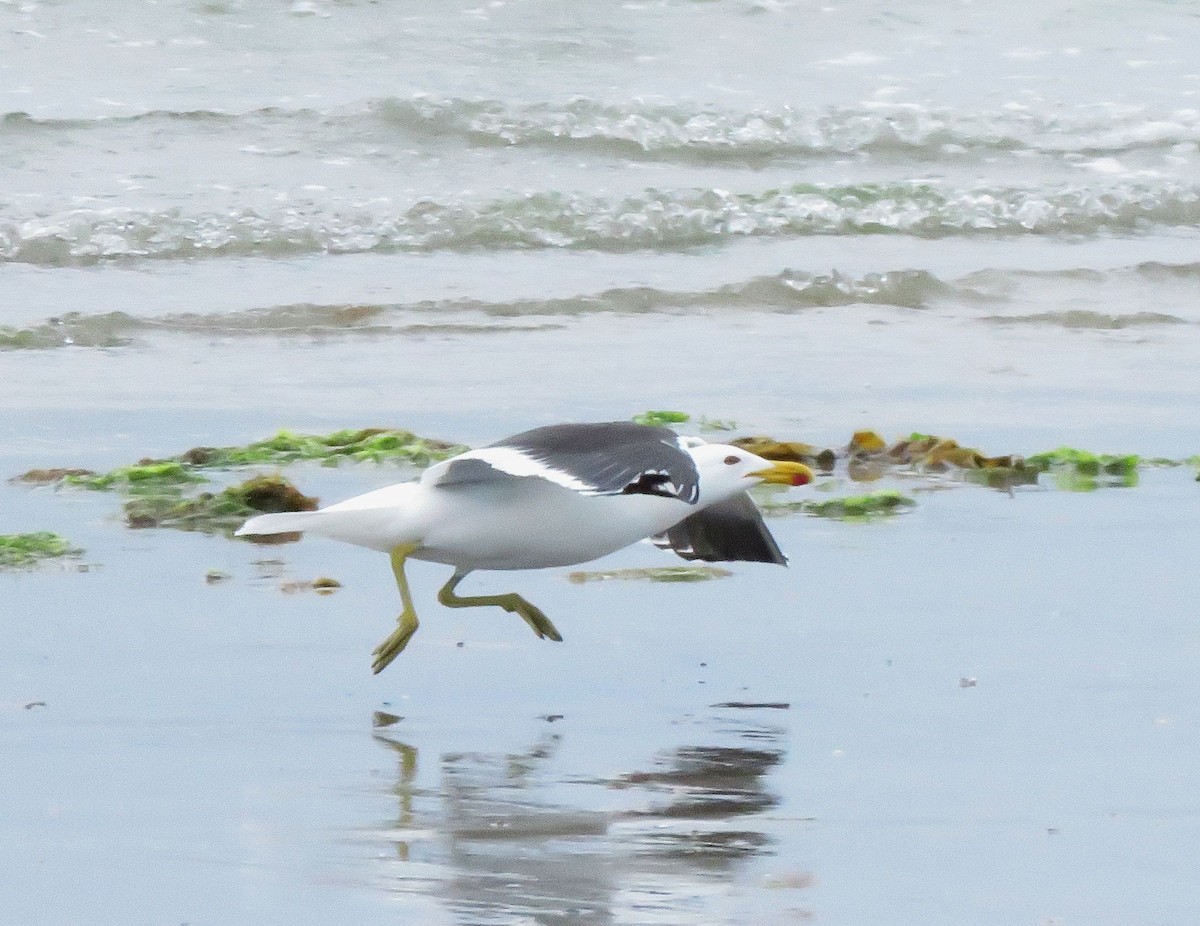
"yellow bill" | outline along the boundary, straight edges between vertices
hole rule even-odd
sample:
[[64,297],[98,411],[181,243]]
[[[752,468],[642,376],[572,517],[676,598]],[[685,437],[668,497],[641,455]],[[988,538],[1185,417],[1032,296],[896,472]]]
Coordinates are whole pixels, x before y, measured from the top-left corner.
[[814,477],[812,470],[802,463],[787,461],[773,461],[769,468],[750,473],[750,475],[757,477],[767,483],[801,486],[811,483]]

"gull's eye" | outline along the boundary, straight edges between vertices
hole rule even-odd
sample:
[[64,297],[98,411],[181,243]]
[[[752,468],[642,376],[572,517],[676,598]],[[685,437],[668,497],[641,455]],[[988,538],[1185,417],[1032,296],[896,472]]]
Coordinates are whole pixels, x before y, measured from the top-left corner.
[[741,457],[734,455],[730,455],[725,457],[723,462],[727,465],[733,465],[737,463],[741,462]]

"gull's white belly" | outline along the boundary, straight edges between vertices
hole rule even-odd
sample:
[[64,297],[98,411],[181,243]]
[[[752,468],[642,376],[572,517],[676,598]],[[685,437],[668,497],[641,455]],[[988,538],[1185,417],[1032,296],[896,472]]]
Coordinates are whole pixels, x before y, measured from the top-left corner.
[[694,507],[676,499],[641,494],[589,496],[540,480],[528,479],[493,485],[484,484],[433,490],[427,500],[427,528],[413,557],[472,569],[510,570],[572,565],[595,559],[669,528],[695,511]]

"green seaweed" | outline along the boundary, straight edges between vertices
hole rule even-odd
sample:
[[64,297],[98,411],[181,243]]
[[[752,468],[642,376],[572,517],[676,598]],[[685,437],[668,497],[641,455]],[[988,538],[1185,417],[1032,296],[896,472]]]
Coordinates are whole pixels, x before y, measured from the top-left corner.
[[567,577],[569,581],[578,584],[594,581],[623,580],[639,580],[661,582],[690,582],[705,581],[731,576],[731,571],[719,567],[698,565],[683,565],[677,566],[589,571],[572,571]]
[[301,494],[290,482],[278,475],[259,476],[235,486],[193,494],[193,486],[208,482],[209,472],[253,466],[277,466],[299,461],[317,461],[325,465],[338,465],[342,460],[403,463],[422,467],[466,450],[463,446],[419,437],[408,430],[368,428],[340,430],[326,435],[304,434],[283,430],[266,439],[243,446],[197,447],[167,459],[147,459],[103,473],[77,469],[38,469],[16,477],[16,481],[42,485],[57,484],[97,490],[118,490],[125,496],[124,515],[131,528],[167,527],[191,531],[231,533],[248,517],[265,512],[312,510],[317,501]]
[[1121,455],[1099,454],[1068,447],[1060,447],[1055,450],[1033,455],[1025,459],[1026,465],[1040,472],[1049,472],[1057,487],[1069,491],[1091,491],[1104,486],[1133,487],[1138,484],[1139,456],[1131,454]]
[[63,483],[96,490],[107,490],[116,487],[130,489],[152,490],[156,488],[204,482],[204,477],[195,474],[185,465],[176,460],[144,460],[136,464],[118,468],[102,474],[68,474],[63,477]]
[[193,497],[184,497],[180,489],[129,497],[124,506],[127,524],[134,529],[165,527],[208,533],[233,532],[249,517],[263,513],[314,510],[318,501],[299,492],[292,483],[278,475],[256,477],[216,493],[203,492]]
[[653,426],[666,426],[688,422],[692,416],[684,412],[671,410],[649,410],[632,417],[635,423]]
[[0,568],[16,568],[30,566],[44,559],[78,555],[83,551],[74,547],[60,535],[47,531],[17,534],[0,535]]
[[302,434],[282,429],[271,437],[242,446],[196,447],[176,456],[163,459],[147,459],[100,474],[83,469],[36,469],[16,477],[15,481],[42,484],[57,483],[97,490],[119,489],[132,492],[151,492],[206,481],[204,470],[234,469],[259,465],[281,465],[301,461],[315,461],[332,466],[344,460],[359,462],[397,462],[423,467],[465,451],[464,446],[417,436],[412,432],[400,429],[367,428],[342,430],[325,435]]
[[860,521],[871,520],[900,513],[916,504],[913,499],[894,489],[885,489],[865,494],[821,500],[806,500],[790,502],[763,502],[761,506],[766,514],[783,514],[793,512],[801,512],[815,516],[839,520]]
[[466,446],[420,437],[409,431],[400,429],[367,428],[342,430],[325,435],[302,434],[282,429],[271,437],[242,446],[193,448],[175,459],[189,466],[197,468],[223,469],[254,465],[279,465],[300,461],[319,461],[325,465],[336,465],[343,460],[362,462],[400,462],[423,467],[465,451]]
[[815,516],[845,520],[861,520],[898,513],[915,505],[915,501],[897,490],[886,489],[866,494],[826,500],[809,502],[805,508],[806,512]]
[[1077,492],[1088,492],[1103,488],[1133,488],[1139,484],[1139,476],[1136,469],[1118,474],[1094,474],[1077,470],[1070,467],[1052,468],[1049,473],[1056,488],[1066,491]]
[[1072,467],[1081,474],[1092,475],[1108,474],[1113,475],[1123,475],[1136,469],[1140,461],[1140,457],[1132,454],[1124,455],[1096,454],[1091,452],[1068,447],[1061,447],[1054,450],[1032,455],[1026,458],[1027,465],[1044,470],[1062,466]]

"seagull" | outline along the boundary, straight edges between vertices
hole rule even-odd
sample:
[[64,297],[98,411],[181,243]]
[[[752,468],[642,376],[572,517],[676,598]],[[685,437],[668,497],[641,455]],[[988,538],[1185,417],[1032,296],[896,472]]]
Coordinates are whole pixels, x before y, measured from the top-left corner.
[[471,450],[427,468],[416,480],[377,489],[315,511],[266,514],[250,518],[235,534],[250,537],[303,531],[388,553],[403,607],[396,630],[374,649],[373,673],[380,673],[404,649],[419,626],[404,568],[409,558],[454,566],[454,572],[436,597],[449,608],[497,606],[524,619],[538,637],[561,642],[561,633],[541,610],[516,593],[463,597],[454,590],[474,570],[519,570],[567,566],[587,562],[647,538],[689,560],[787,563],[746,490],[762,482],[800,486],[811,482],[814,473],[801,463],[768,461],[741,448],[680,435],[669,428],[619,421],[549,425],[520,433],[483,448]]

